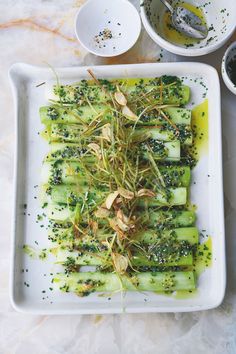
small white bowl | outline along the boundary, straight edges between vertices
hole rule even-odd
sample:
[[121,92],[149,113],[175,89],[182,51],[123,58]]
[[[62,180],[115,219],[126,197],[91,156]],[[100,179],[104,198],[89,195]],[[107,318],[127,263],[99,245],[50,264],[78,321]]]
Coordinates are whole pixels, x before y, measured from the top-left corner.
[[[195,6],[196,7],[200,5],[206,19],[207,24],[210,29],[207,38],[196,43],[190,46],[173,43],[166,38],[161,26],[166,8],[161,2],[160,0],[141,0],[141,17],[145,28],[153,40],[163,48],[173,53],[185,56],[198,56],[207,54],[216,50],[222,46],[227,41],[234,31],[236,26],[236,0],[213,0],[209,1],[201,0],[187,0],[186,2]],[[179,2],[175,0],[172,3],[173,6]]]
[[232,93],[236,95],[236,85],[231,81],[228,70],[228,65],[231,59],[234,58],[236,61],[236,41],[230,45],[226,51],[222,60],[221,70],[223,79],[225,84]]
[[88,0],[78,11],[75,22],[75,32],[78,39],[82,46],[90,52],[96,55],[104,57],[111,57],[119,55],[129,50],[136,42],[140,34],[141,28],[141,21],[137,10],[128,0]]

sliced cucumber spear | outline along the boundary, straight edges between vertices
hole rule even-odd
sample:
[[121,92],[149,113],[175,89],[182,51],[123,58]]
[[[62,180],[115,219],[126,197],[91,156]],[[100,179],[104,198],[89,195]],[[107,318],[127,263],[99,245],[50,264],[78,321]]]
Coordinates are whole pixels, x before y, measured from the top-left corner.
[[[111,102],[111,97],[110,93],[114,93],[115,85],[109,93],[109,88],[106,89],[106,91],[101,89],[100,85],[89,85],[85,86],[80,84],[77,85],[56,85],[49,89],[46,93],[47,99],[51,101],[58,102],[65,104],[72,105],[87,105],[88,101],[92,104],[98,104],[106,102]],[[190,96],[190,88],[187,86],[178,84],[174,84],[170,86],[164,86],[148,85],[148,84],[143,87],[142,91],[143,95],[146,92],[153,92],[149,97],[154,99],[158,102],[159,99],[162,104],[184,104],[188,103]],[[122,88],[122,92],[132,98],[132,95],[137,95],[139,93],[136,86],[129,85]]]
[[177,137],[175,129],[171,129],[169,126],[159,127],[152,126],[136,129],[136,133],[133,135],[140,136],[138,135],[148,136],[152,139],[162,141],[167,141],[180,140],[181,143],[185,145],[191,145],[193,141],[193,135],[191,130],[191,126],[186,125],[181,127],[178,127],[178,135]]
[[[66,265],[68,260],[74,263],[74,265],[85,266],[105,266],[107,265],[112,266],[112,260],[109,252],[104,251],[101,253],[92,253],[68,250],[63,248],[58,247],[58,248],[53,250],[56,257],[56,263]],[[190,250],[187,254],[180,256],[174,256],[173,254],[168,258],[162,258],[161,253],[158,257],[154,256],[151,258],[140,253],[132,254],[132,258],[130,260],[131,264],[135,267],[146,266],[180,266],[188,266],[192,265],[193,261],[192,253]]]
[[[61,159],[67,161],[77,161],[82,157],[83,157],[87,149],[83,148],[79,145],[74,143],[52,143],[50,146],[51,150],[45,158],[45,161],[49,161]],[[158,148],[153,154],[154,158],[160,161],[180,161],[180,141],[172,141],[170,142],[161,142],[156,144]],[[92,159],[93,163],[95,161],[93,156],[87,154],[85,159],[93,157]]]
[[113,273],[86,272],[72,273],[66,276],[65,274],[58,274],[53,280],[54,285],[59,289],[66,292],[74,292],[81,296],[87,295],[92,292],[96,291],[101,292],[115,292],[120,290],[135,291],[155,291],[153,292],[184,290],[192,290],[196,288],[194,273],[190,271],[188,272],[164,272],[152,273],[148,272],[142,273],[136,273],[129,276],[119,276]]
[[46,125],[58,123],[65,124],[77,124],[82,126],[86,126],[97,117],[101,116],[103,121],[111,121],[112,117],[108,106],[104,104],[97,104],[92,106],[87,105],[79,107],[66,107],[54,105],[50,106],[44,106],[40,107],[39,111],[41,122]]
[[[153,211],[150,207],[148,213],[146,213],[143,211],[140,212],[140,216],[143,218],[144,222],[148,223],[152,227],[164,226],[173,227],[185,227],[193,225],[196,219],[195,212],[186,210],[182,211],[171,210],[167,211],[158,210],[160,211]],[[44,205],[46,206],[45,210],[47,213],[49,219],[54,220],[60,222],[73,222],[76,217],[76,207],[64,204],[59,205],[57,204],[50,203]]]
[[[191,126],[185,125],[178,128],[179,134],[180,135],[176,136],[176,131],[170,126],[148,126],[136,130],[134,136],[146,136],[156,140],[167,141],[180,140],[182,144],[188,145],[192,144],[193,137],[191,129]],[[67,124],[57,124],[53,123],[53,124],[46,126],[45,130],[40,134],[50,142],[64,142],[79,143],[84,133],[86,132],[87,128],[81,125],[75,124],[65,125]],[[96,133],[98,136],[101,130]]]
[[[65,107],[58,105],[46,106],[40,107],[39,111],[41,122],[46,125],[58,123],[63,124],[77,124],[85,127],[95,119],[100,117],[103,122],[108,122],[112,120],[112,114],[111,110],[109,106],[105,104],[95,104],[91,106],[87,105],[79,107],[78,106],[72,107]],[[180,125],[191,125],[191,110],[185,108],[175,107],[168,107],[163,109],[165,113],[171,121],[172,123]],[[141,117],[137,123],[137,125],[159,125],[166,124],[166,120],[162,117],[154,110],[151,114],[146,113],[145,117]]]
[[188,210],[180,211],[172,209],[168,211],[153,211],[150,207],[147,214],[146,212],[143,218],[145,222],[146,222],[153,227],[161,228],[166,227],[182,227],[193,226],[196,220],[196,214],[192,211]]
[[[42,187],[41,200],[42,204],[47,203],[65,204],[74,205],[78,204],[82,205],[84,203],[96,205],[103,201],[106,194],[104,191],[100,191],[95,189],[90,189],[89,187],[81,185],[56,185],[58,186],[43,185]],[[155,197],[150,198],[150,197],[147,198],[143,197],[138,199],[138,205],[143,206],[147,205],[150,206],[161,206],[182,205],[186,204],[187,200],[187,189],[184,187],[178,187],[176,188],[170,188],[166,189],[164,194],[157,193]],[[107,191],[107,196],[110,192]]]
[[[57,184],[72,184],[87,185],[88,181],[86,181],[83,175],[84,169],[82,164],[78,162],[59,160],[49,161],[44,163],[42,167],[41,174],[41,179],[43,184],[47,184],[49,182],[54,185]],[[159,169],[161,173],[166,186],[181,187],[188,187],[190,183],[191,173],[189,166],[160,166]]]
[[142,198],[138,201],[138,205],[142,207],[146,206],[150,207],[161,206],[170,206],[185,205],[187,201],[187,189],[184,187],[180,187],[176,188],[173,188],[165,189],[165,194],[156,193],[158,194],[155,197],[151,198]]
[[[101,241],[105,241],[107,238],[112,237],[111,232],[105,231],[98,229],[94,236],[84,234],[82,238],[78,238],[74,227],[66,228],[59,228],[53,227],[48,229],[48,236],[51,241],[58,244],[62,246],[71,248],[76,247],[76,249],[83,251],[97,252],[102,249],[106,249]],[[160,242],[164,239],[172,239],[178,241],[187,241],[190,245],[194,245],[198,243],[199,236],[197,227],[187,227],[185,228],[178,228],[167,230],[163,230],[161,233],[151,229],[147,231],[142,231],[138,233],[134,236],[134,240],[146,244],[152,244]]]

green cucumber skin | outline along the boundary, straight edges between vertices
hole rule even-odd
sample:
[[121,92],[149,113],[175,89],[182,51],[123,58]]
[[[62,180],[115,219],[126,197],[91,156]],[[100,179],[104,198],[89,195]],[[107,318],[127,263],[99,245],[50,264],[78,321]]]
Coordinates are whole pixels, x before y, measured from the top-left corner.
[[[102,115],[103,122],[108,122],[112,120],[112,116],[107,105],[99,104],[93,105],[93,109],[89,106],[76,107],[72,108],[56,106],[46,106],[40,107],[39,111],[41,122],[47,126],[53,124],[75,124],[79,125],[88,124],[98,115]],[[174,124],[185,125],[191,125],[191,110],[185,108],[173,107],[169,107],[164,109],[164,111],[166,114]],[[137,123],[138,126],[143,125],[159,125],[166,124],[166,120],[156,114],[156,117],[148,121],[142,120],[142,116]]]
[[[72,259],[75,265],[84,266],[102,266],[107,264],[107,259],[111,259],[110,257],[110,253],[106,252],[98,253],[88,253],[84,252],[81,254],[77,251],[69,251],[62,248],[57,250],[56,257],[56,263],[60,264],[64,264],[68,259]],[[186,256],[181,256],[177,259],[163,260],[160,264],[157,260],[149,259],[142,254],[133,254],[130,260],[131,264],[135,267],[146,266],[186,266],[190,266],[193,264],[193,260],[192,253],[190,252]]]
[[150,224],[149,225],[153,227],[157,227],[161,225],[165,226],[168,225],[176,228],[179,227],[184,227],[193,226],[196,221],[196,216],[195,212],[187,210],[183,211],[162,211],[156,212],[151,210],[151,207],[146,217],[146,222]]
[[133,255],[131,262],[134,267],[137,266],[137,267],[142,266],[192,266],[193,264],[193,258],[192,253],[188,254],[188,255],[180,257],[176,260],[164,261],[161,263],[160,263],[157,261],[148,259],[148,258],[143,255]]
[[185,205],[187,201],[187,189],[184,187],[180,187],[176,188],[169,188],[168,191],[169,197],[163,196],[159,193],[155,197],[151,198],[142,198],[138,201],[138,205],[141,207],[147,206],[149,207],[164,206],[172,206]]
[[[58,244],[65,247],[73,248],[75,245],[78,250],[90,249],[94,249],[94,252],[96,252],[101,248],[103,248],[101,242],[105,240],[110,236],[109,233],[103,231],[98,229],[95,237],[87,236],[83,236],[83,240],[76,238],[74,227],[66,228],[61,228],[51,227],[48,231],[48,235],[49,239]],[[161,241],[162,238],[173,238],[177,241],[187,241],[190,245],[194,245],[198,244],[199,239],[199,235],[197,227],[187,227],[185,228],[178,228],[157,232],[151,229],[147,231],[143,231],[137,234],[134,238],[134,240],[141,242],[145,244],[153,244],[157,242]]]
[[60,160],[69,161],[77,161],[83,156],[83,152],[80,145],[71,143],[53,143],[51,144],[50,145],[50,151],[46,156],[44,160],[45,161],[54,161],[60,159]]
[[[54,123],[46,127],[45,131],[41,135],[45,138],[50,142],[62,142],[79,143],[84,131],[87,129],[81,125],[69,124],[71,125],[61,124],[56,124]],[[175,130],[171,130],[165,127],[160,128],[158,127],[154,127],[150,126],[149,128],[146,127],[136,130],[136,135],[143,135],[147,134],[153,139],[161,141],[172,141],[177,139]],[[179,138],[184,145],[192,145],[193,137],[190,126],[185,126],[183,131],[187,132],[187,136],[183,137],[179,134]]]
[[[180,141],[176,140],[172,140],[174,141],[164,142],[163,141],[163,145],[165,149],[165,153],[163,156],[159,153],[153,152],[153,156],[154,160],[161,161],[180,161],[181,155],[181,146]],[[143,153],[143,157],[145,160],[149,160],[149,159],[145,150]]]
[[40,107],[39,112],[41,123],[47,125],[58,123],[65,124],[77,124],[79,125],[88,124],[96,117],[101,114],[103,118],[103,120],[107,121],[111,120],[111,115],[106,105],[101,104],[99,105],[94,105],[92,110],[91,106],[86,106],[70,108],[57,106],[46,106]]
[[[50,100],[59,102],[65,104],[69,104],[73,105],[76,104],[80,106],[88,104],[88,96],[90,99],[90,104],[98,104],[106,102],[110,102],[111,98],[109,93],[107,93],[98,86],[89,85],[84,91],[81,85],[62,85],[53,87],[53,93],[47,98]],[[170,88],[164,88],[162,99],[162,104],[179,104],[184,105],[189,102],[190,96],[190,88],[184,85],[178,86],[177,90],[175,84]],[[126,86],[128,87],[123,89],[123,93],[131,96],[138,92],[136,86]],[[145,91],[148,92],[152,91],[155,86],[146,84],[145,87]],[[178,91],[176,94],[176,90]]]
[[78,205],[82,206],[85,202],[87,203],[88,198],[98,205],[101,204],[104,199],[104,192],[102,191],[91,189],[87,186],[79,185],[59,185],[57,186],[43,185],[41,189],[40,199],[42,204],[49,203],[61,204],[74,205]]
[[174,124],[192,125],[191,124],[191,110],[185,108],[175,107],[168,107],[164,109],[164,111],[168,116]]
[[[102,292],[113,292],[121,290],[134,291],[151,291],[157,292],[166,291],[189,290],[194,290],[196,287],[194,273],[190,271],[188,272],[166,272],[152,273],[148,272],[142,273],[138,273],[131,275],[131,277],[124,276],[119,277],[114,273],[85,272],[75,273],[71,273],[67,276],[63,274],[58,274],[53,280],[54,286],[64,291],[77,293],[83,296],[95,291]],[[91,287],[85,286],[89,283]]]
[[[167,227],[184,227],[193,226],[196,220],[196,216],[194,212],[186,210],[184,211],[153,211],[150,207],[148,213],[145,213],[144,218],[145,222],[149,224],[151,228],[152,227],[157,227],[161,224],[165,225],[167,219]],[[71,222],[74,220],[76,211],[74,206],[69,206],[65,204],[61,204],[61,205],[49,203],[46,207],[45,210],[49,219],[54,220],[60,222]]]
[[[73,161],[78,162],[84,154],[81,149],[80,145],[73,143],[50,143],[51,151],[47,155],[43,161],[53,161],[58,160]],[[154,158],[160,161],[180,161],[180,141],[173,141],[171,142],[163,142],[166,150],[166,155],[162,156],[157,153],[154,154]],[[91,157],[94,162],[94,156],[86,154],[86,159]],[[145,153],[144,156],[145,159]]]
[[189,187],[191,182],[191,170],[189,166],[174,166],[176,167],[170,166],[166,167],[164,166],[160,166],[159,169],[162,175],[162,177],[167,187],[171,186],[176,187]]
[[[56,185],[58,186],[43,185],[41,191],[41,203],[69,204],[70,205],[83,204],[86,198],[92,199],[96,203],[99,205],[104,199],[104,194],[106,198],[106,194],[104,192],[84,186],[80,185]],[[163,206],[182,205],[186,204],[187,198],[187,189],[184,187],[180,187],[176,188],[169,188],[168,191],[167,196],[164,196],[158,193],[157,193],[156,197],[150,198],[140,198],[138,205],[143,206],[147,205],[150,206]],[[107,195],[110,193],[107,191]],[[85,195],[88,193],[88,196]]]
[[[41,174],[41,180],[43,184],[47,184],[51,180],[53,180],[53,177],[59,170],[61,174],[61,184],[78,184],[87,185],[83,173],[83,166],[78,162],[66,162],[62,160],[57,161],[45,162],[42,167]],[[189,166],[182,166],[170,167],[160,166],[159,169],[161,173],[166,186],[181,187],[188,187],[190,184],[191,175],[191,171]]]
[[158,242],[161,238],[170,238],[174,237],[177,241],[186,241],[190,244],[192,245],[196,245],[198,243],[199,239],[199,233],[197,228],[195,227],[179,227],[181,228],[176,228],[167,230],[159,231],[161,232],[156,232],[151,229],[147,231],[140,232],[135,238],[135,241],[137,238],[137,240],[145,243],[150,244]]
[[193,135],[191,130],[191,126],[185,126],[184,128],[184,132],[186,132],[187,136],[185,136],[181,137],[181,133],[177,139],[176,135],[176,131],[173,129],[171,130],[167,128],[165,128],[149,126],[150,127],[145,127],[137,129],[136,130],[136,134],[138,135],[140,134],[145,136],[145,134],[156,140],[163,141],[168,142],[166,141],[180,140],[183,145],[192,145],[193,139]]

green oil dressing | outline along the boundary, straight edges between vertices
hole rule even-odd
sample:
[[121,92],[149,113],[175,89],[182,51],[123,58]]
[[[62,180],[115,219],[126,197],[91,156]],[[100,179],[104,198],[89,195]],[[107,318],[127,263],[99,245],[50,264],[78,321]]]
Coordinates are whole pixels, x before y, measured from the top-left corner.
[[28,245],[24,245],[23,248],[24,253],[28,255],[30,257],[34,259],[37,259],[38,257],[38,252],[32,247]]
[[[188,37],[176,30],[172,24],[171,15],[169,11],[166,11],[163,17],[162,22],[163,22],[162,31],[165,39],[169,41],[174,44],[178,44],[185,47],[190,47],[200,42],[200,41],[201,40]],[[202,23],[202,25],[206,26],[206,22],[204,14],[201,8],[188,3],[182,2],[178,2],[174,5],[176,6],[180,6],[185,8],[190,11],[196,15],[201,19]]]
[[189,199],[186,204],[186,209],[193,212],[197,212],[198,207],[197,206],[196,204],[192,204]]
[[[207,240],[203,243],[198,245],[197,250],[195,254],[193,268],[189,267],[189,271],[193,270],[195,274],[196,278],[196,282],[197,281],[199,277],[205,270],[211,266],[212,262],[212,240],[210,236],[209,236]],[[178,290],[173,292],[169,291],[165,291],[161,292],[162,291],[155,292],[156,294],[164,296],[171,297],[175,299],[189,299],[195,297],[199,294],[199,291],[197,287],[196,289],[188,290]]]
[[24,245],[23,248],[24,253],[28,255],[30,257],[34,259],[38,259],[43,260],[47,258],[48,250],[45,249],[37,250],[32,247],[28,245]]
[[190,290],[181,290],[175,291],[172,295],[173,298],[178,299],[187,299],[192,298],[197,296],[199,292],[197,288],[196,289]]
[[208,99],[206,99],[206,100],[192,110],[192,128],[194,137],[193,140],[193,144],[189,149],[190,152],[197,161],[199,161],[199,159],[202,154],[206,154],[208,151],[208,123],[209,125],[208,118]]
[[102,315],[96,315],[94,319],[93,323],[96,324],[102,321],[103,317]]
[[169,297],[173,297],[173,292],[171,291],[154,291],[156,292],[152,292],[158,295]]
[[163,296],[170,297],[176,299],[187,299],[192,298],[198,295],[198,288],[191,290],[179,290],[172,292],[171,291],[155,292],[155,294]]
[[199,245],[198,246],[196,254],[194,261],[194,270],[197,277],[198,278],[206,269],[212,265],[212,238],[209,236],[207,240],[203,243]]

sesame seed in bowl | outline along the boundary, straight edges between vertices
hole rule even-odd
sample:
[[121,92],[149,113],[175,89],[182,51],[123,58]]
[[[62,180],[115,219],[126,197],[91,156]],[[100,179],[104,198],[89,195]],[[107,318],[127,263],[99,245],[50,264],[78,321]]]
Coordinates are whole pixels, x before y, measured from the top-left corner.
[[78,11],[75,22],[75,29],[76,35],[81,45],[90,52],[96,55],[104,57],[111,57],[119,55],[129,50],[136,42],[139,36],[141,29],[141,21],[137,9],[127,0],[88,0]]

